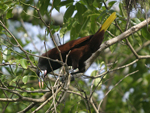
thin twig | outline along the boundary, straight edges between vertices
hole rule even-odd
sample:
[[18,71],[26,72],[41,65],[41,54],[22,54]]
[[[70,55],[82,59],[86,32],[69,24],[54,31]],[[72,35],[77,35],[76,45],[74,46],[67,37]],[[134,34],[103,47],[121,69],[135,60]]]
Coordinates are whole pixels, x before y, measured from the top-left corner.
[[[48,103],[53,97],[52,95],[51,97],[50,97],[44,102],[36,109],[31,113],[34,113],[38,111]],[[58,91],[57,89],[55,93],[56,95],[59,91],[60,93],[60,90],[63,88],[61,87],[59,87]]]

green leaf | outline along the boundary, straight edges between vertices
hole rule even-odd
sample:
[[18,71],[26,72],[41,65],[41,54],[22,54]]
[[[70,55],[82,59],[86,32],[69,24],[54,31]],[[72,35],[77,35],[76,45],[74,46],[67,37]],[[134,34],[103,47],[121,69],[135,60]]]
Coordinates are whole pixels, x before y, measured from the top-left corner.
[[[97,78],[95,79],[94,80],[94,84],[95,86],[100,85],[102,84],[101,78]],[[98,71],[96,70],[94,70],[91,74],[91,76],[95,76],[98,75]],[[98,82],[100,82],[101,80],[101,83]]]
[[15,78],[10,82],[16,82],[17,81],[17,77]]
[[17,76],[10,82],[13,83],[14,83],[21,78],[21,76]]
[[150,102],[148,100],[147,102],[145,98],[145,101],[142,102],[143,109],[145,113],[148,113],[149,112]]
[[6,17],[6,19],[8,19],[12,17],[13,16],[12,11],[12,9],[11,9],[7,12]]
[[9,60],[8,62],[11,64],[16,63],[16,65],[17,67],[20,63],[20,59],[15,59],[17,60]]
[[5,34],[9,37],[13,37],[7,32]]
[[15,59],[17,60],[9,60],[8,62],[11,64],[16,63],[16,65],[17,67],[20,63],[20,59]]
[[76,29],[78,28],[74,27],[71,29],[70,36],[71,40],[75,39],[78,35],[76,31]]
[[24,76],[22,79],[23,83],[26,84],[28,80],[28,76]]
[[134,18],[134,19],[137,24],[141,23],[141,22],[138,18]]
[[64,1],[60,1],[62,2],[58,5],[63,6],[69,7],[67,6],[73,5],[74,0],[68,0]]
[[90,20],[91,18],[91,30],[94,35],[96,32],[96,20],[97,20],[96,16],[91,16]]
[[[138,18],[134,18],[131,20],[131,23],[135,25],[141,23],[141,21]],[[134,20],[132,21],[132,20]],[[134,22],[133,21],[134,21]]]
[[30,87],[32,88],[29,90],[34,91],[34,87]]
[[120,2],[119,7],[120,11],[120,15],[124,15],[124,12],[122,4]]
[[92,5],[94,1],[95,0],[87,0],[88,4],[92,6]]
[[61,0],[54,0],[53,5],[55,9],[59,12],[60,7],[59,6],[59,2],[60,4]]
[[82,23],[84,22],[84,18],[82,14],[88,9],[84,6],[84,5],[79,3],[78,1],[75,6],[76,6],[77,11],[77,15],[76,13],[79,23],[83,24]]
[[105,0],[95,0],[98,2],[103,2]]
[[28,68],[27,61],[26,59],[20,59],[20,63],[23,68],[26,69]]
[[98,13],[94,13],[90,10],[88,10],[90,9],[86,10],[84,14],[81,14],[85,17],[97,16],[101,15]]
[[9,5],[5,4],[4,3],[3,8],[4,12],[8,10],[9,9]]
[[104,21],[108,15],[108,11],[106,10],[104,10],[101,14],[100,12],[99,19],[103,21]]
[[81,30],[82,26],[82,25],[77,22],[79,21],[75,21],[72,25],[71,31],[70,34],[71,40],[76,39],[79,35],[79,34],[82,29]]
[[108,3],[108,6],[111,7],[118,1],[112,1]]
[[83,2],[87,7],[89,9],[92,11],[94,10],[94,8],[93,4],[94,0],[82,0]]
[[48,0],[42,0],[38,2],[41,4],[40,11],[43,16],[47,11],[48,6],[50,3],[50,1]]
[[96,76],[98,73],[97,69],[96,71],[95,69],[91,74],[91,76]]
[[3,56],[3,60],[8,61],[11,59],[11,51],[7,49],[5,49],[4,52]]
[[0,78],[0,80],[4,82],[6,75],[1,75]]
[[51,25],[52,33],[53,34],[58,31],[59,31],[60,27],[60,26]]
[[97,7],[100,8],[102,7],[102,0],[94,0],[93,5],[93,6],[97,8]]
[[64,17],[64,22],[66,23],[69,18],[71,18],[72,15],[74,11],[75,7],[76,6],[72,5],[66,10]]
[[[3,28],[4,27],[0,26],[0,33],[2,33]],[[1,12],[0,14],[1,16]]]
[[99,87],[102,83],[101,78],[96,78],[94,81],[94,85],[97,86],[98,85]]
[[82,29],[85,29],[86,28],[88,23],[90,19],[91,18],[87,18],[84,22],[82,26]]
[[15,76],[17,74],[18,66],[19,65],[14,66],[16,67],[14,71]]
[[135,32],[134,37],[138,43],[138,46],[142,46],[142,42],[141,37],[135,35],[137,34]]
[[118,44],[114,44],[109,47],[112,53],[113,53],[118,46]]
[[0,9],[3,9],[3,5],[1,1],[0,2]]
[[86,0],[80,0],[82,4],[88,5],[86,4],[88,4],[88,1]]
[[65,34],[67,30],[67,27],[62,26],[64,27],[60,29],[60,37],[64,37]]
[[146,27],[148,26],[144,27],[141,29],[141,31],[142,35],[145,39],[150,40],[150,32],[147,30],[150,29]]
[[92,11],[88,9],[84,14],[81,14],[85,17],[90,16],[92,13]]
[[23,95],[21,96],[27,96],[28,95],[27,92],[25,92],[21,94]]
[[2,51],[0,49],[0,65],[2,63],[3,59]]
[[104,64],[105,66],[105,62],[103,60],[100,64],[100,69]]

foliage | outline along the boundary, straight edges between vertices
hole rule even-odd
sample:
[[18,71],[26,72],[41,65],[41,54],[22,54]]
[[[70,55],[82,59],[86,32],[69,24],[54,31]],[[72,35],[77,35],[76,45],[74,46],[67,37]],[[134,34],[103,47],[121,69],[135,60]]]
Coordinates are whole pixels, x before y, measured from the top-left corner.
[[[96,69],[92,72],[91,76],[87,76],[79,78],[72,82],[66,88],[62,88],[58,93],[59,87],[54,87],[56,82],[53,77],[45,82],[43,90],[38,90],[38,85],[37,76],[35,72],[37,65],[38,58],[34,55],[41,54],[45,48],[45,44],[42,45],[42,49],[35,45],[38,44],[30,34],[35,34],[33,33],[29,33],[28,28],[25,26],[30,23],[33,27],[44,29],[45,33],[36,35],[36,39],[42,42],[44,41],[49,42],[49,34],[51,39],[55,36],[55,32],[59,31],[61,39],[70,31],[70,40],[72,40],[95,33],[110,14],[115,11],[114,6],[117,2],[116,1],[106,2],[106,0],[81,0],[77,1],[71,0],[53,0],[53,3],[48,0],[1,0],[0,3],[0,102],[0,112],[18,112],[23,110],[34,102],[34,107],[31,107],[28,112],[32,112],[41,106],[44,101],[36,102],[35,99],[41,99],[42,96],[52,92],[52,98],[46,105],[42,106],[43,108],[37,111],[40,113],[52,111],[63,112],[97,112],[99,103],[102,102],[99,111],[108,112],[143,112],[148,113],[150,104],[150,84],[150,63],[149,65],[150,60],[149,56],[142,58],[135,56],[131,50],[129,44],[126,42],[129,42],[138,55],[145,56],[150,54],[150,29],[147,25],[135,33],[130,35],[127,40],[125,39],[114,44],[103,51],[101,53],[95,61]],[[145,16],[149,9],[147,8],[150,1],[144,1],[146,8],[137,8],[137,12],[134,18],[128,18],[128,11],[122,2],[119,2],[119,11],[117,11],[117,17],[114,23],[109,28],[105,35],[104,41],[114,38],[133,26],[138,24],[145,20],[147,16]],[[67,8],[63,17],[63,24],[59,25],[55,25],[55,21],[52,17],[52,13],[55,8],[59,13],[62,6]],[[34,51],[25,48],[30,45],[34,45]],[[8,97],[10,99],[21,99],[11,102],[7,101]],[[15,9],[21,10],[19,14],[14,13]],[[142,12],[138,10],[144,10],[140,16],[138,15]],[[2,99],[6,99],[5,103]],[[48,23],[45,19],[49,20]],[[49,88],[53,88],[50,91]],[[99,75],[103,74],[103,76]]]

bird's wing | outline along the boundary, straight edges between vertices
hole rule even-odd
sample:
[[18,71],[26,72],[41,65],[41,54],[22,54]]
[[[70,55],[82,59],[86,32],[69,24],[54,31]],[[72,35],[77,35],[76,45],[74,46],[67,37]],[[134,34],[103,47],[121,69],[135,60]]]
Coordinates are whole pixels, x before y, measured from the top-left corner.
[[76,48],[86,45],[83,43],[86,43],[90,40],[93,35],[91,35],[89,36],[83,37],[78,39],[73,42],[71,46],[71,50],[75,48]]
[[[116,17],[116,12],[113,12],[108,18],[97,32],[97,33],[94,34],[95,37],[96,34],[96,36],[103,31],[105,32],[114,20]],[[91,39],[93,36],[93,35],[88,36],[84,37],[83,37],[74,41],[76,42],[72,44],[73,49],[74,48],[77,48],[85,45],[84,44],[84,43]]]

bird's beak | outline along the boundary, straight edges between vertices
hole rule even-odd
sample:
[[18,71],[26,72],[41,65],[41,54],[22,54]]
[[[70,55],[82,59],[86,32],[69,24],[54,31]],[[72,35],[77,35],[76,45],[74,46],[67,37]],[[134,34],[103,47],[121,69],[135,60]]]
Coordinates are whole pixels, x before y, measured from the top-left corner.
[[[44,81],[43,83],[45,75],[47,74],[47,70],[41,70],[39,73],[39,79],[38,77],[39,82],[39,86],[41,89],[41,85],[42,85],[42,89],[43,87]],[[42,84],[41,83],[42,81]]]

